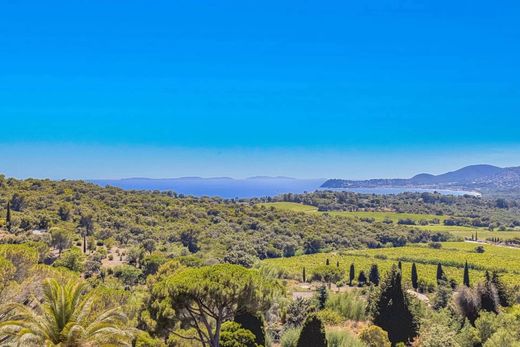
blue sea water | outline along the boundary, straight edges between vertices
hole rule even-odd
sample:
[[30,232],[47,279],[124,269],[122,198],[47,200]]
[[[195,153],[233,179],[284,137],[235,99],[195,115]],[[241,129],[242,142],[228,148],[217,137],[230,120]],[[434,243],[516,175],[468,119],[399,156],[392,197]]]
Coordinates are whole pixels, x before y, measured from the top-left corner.
[[285,193],[297,193],[312,192],[319,188],[326,179],[302,179],[280,178],[260,178],[242,179],[220,178],[198,178],[157,179],[136,178],[119,180],[90,180],[90,182],[103,186],[113,186],[128,190],[148,190],[173,191],[179,194],[198,196],[216,196],[227,199],[234,198],[247,198],[273,196],[279,195]]
[[[233,198],[246,198],[274,196],[286,193],[301,193],[319,190],[321,185],[327,179],[303,179],[281,178],[257,178],[243,179],[221,178],[208,178],[188,177],[186,178],[162,179],[135,178],[116,180],[101,179],[88,181],[103,186],[112,186],[127,190],[148,190],[171,191],[181,194],[195,196],[215,196],[228,199]],[[327,188],[326,190],[348,191],[367,194],[397,194],[405,192],[437,192],[448,195],[462,195],[466,194],[479,195],[475,192],[418,188],[408,187],[381,187],[379,188],[351,188],[333,189]]]

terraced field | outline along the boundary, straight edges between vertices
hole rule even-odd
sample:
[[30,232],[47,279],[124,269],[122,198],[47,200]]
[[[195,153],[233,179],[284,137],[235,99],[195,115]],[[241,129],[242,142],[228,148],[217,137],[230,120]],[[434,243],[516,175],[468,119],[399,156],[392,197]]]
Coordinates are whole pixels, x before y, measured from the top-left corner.
[[403,264],[403,278],[408,282],[411,275],[411,263],[416,262],[418,269],[419,277],[430,283],[435,283],[437,263],[441,263],[448,277],[455,279],[458,283],[462,283],[464,262],[468,261],[472,281],[477,281],[482,279],[486,270],[502,272],[504,280],[511,284],[520,286],[520,249],[516,249],[484,244],[484,253],[476,253],[475,248],[479,244],[464,242],[447,242],[442,244],[442,249],[434,249],[424,245],[416,245],[397,248],[391,248],[358,250],[341,253],[325,253],[287,258],[270,259],[263,262],[286,274],[289,278],[300,279],[303,266],[309,275],[319,266],[324,265],[328,258],[333,267],[338,260],[341,267],[345,269],[345,276],[347,276],[350,264],[354,262],[357,274],[363,269],[367,274],[371,264],[378,264],[380,271],[384,273],[400,260]]

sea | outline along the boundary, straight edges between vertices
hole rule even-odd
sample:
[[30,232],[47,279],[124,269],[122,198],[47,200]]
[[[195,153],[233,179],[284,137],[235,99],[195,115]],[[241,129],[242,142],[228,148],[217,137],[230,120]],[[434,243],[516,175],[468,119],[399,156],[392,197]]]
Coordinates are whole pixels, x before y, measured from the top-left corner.
[[[185,178],[158,179],[140,178],[118,179],[120,180],[101,179],[89,180],[89,182],[102,186],[112,186],[127,190],[172,191],[181,194],[199,197],[203,196],[220,197],[225,199],[265,197],[281,195],[287,193],[296,193],[312,192],[323,188],[319,188],[327,179],[299,179],[279,177],[262,177],[242,179],[236,179],[224,177],[217,178],[183,177]],[[367,194],[397,194],[405,192],[437,192],[442,194],[459,196],[467,194],[476,196],[481,195],[476,192],[417,188],[411,187],[384,187],[374,188],[352,188],[332,189],[328,188],[325,190],[346,191]]]

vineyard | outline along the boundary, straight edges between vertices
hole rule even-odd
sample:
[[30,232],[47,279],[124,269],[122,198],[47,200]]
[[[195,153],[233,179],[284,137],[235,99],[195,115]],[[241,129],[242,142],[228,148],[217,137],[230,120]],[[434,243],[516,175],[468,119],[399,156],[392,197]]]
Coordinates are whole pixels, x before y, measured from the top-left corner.
[[418,269],[419,277],[427,282],[432,284],[436,282],[436,274],[437,264],[441,263],[448,278],[453,279],[458,283],[462,283],[464,262],[468,262],[472,279],[475,282],[483,279],[486,270],[501,272],[504,280],[512,285],[520,285],[520,249],[515,249],[484,244],[484,253],[478,253],[475,249],[480,244],[465,242],[445,242],[439,250],[425,245],[418,245],[394,248],[373,249],[348,251],[341,253],[326,253],[266,260],[262,263],[270,265],[289,278],[301,279],[303,267],[305,266],[307,274],[312,274],[315,269],[329,261],[332,267],[338,265],[344,270],[346,280],[350,264],[354,263],[357,275],[362,270],[368,273],[371,265],[376,263],[382,273],[389,270],[391,266],[401,260],[404,281],[410,281],[411,273],[411,264],[415,262]]
[[[503,240],[507,240],[516,238],[520,238],[520,230],[495,231],[491,231],[486,228],[471,227],[465,226],[460,226],[444,225],[444,221],[449,217],[430,214],[399,213],[395,212],[367,211],[356,211],[352,212],[346,211],[338,211],[320,212],[316,207],[290,202],[276,202],[274,203],[264,203],[259,205],[297,212],[312,213],[327,213],[331,215],[344,217],[355,218],[359,220],[372,220],[376,222],[390,221],[397,224],[400,220],[411,220],[417,223],[414,227],[424,230],[435,232],[448,232],[460,238],[470,238],[477,232],[479,240],[485,240],[489,238],[499,238]],[[419,225],[421,221],[432,221],[438,219],[438,224]]]

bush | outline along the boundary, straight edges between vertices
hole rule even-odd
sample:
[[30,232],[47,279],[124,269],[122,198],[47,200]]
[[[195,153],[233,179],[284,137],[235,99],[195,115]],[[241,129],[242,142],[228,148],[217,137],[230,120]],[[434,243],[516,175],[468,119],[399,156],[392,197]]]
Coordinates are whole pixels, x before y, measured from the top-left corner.
[[475,248],[475,252],[478,253],[483,253],[485,252],[485,248],[482,246],[478,246]]
[[344,320],[342,316],[337,312],[329,308],[327,308],[318,312],[317,315],[322,321],[324,324],[331,325],[337,325],[341,323]]
[[122,265],[115,267],[113,270],[114,276],[120,279],[125,285],[132,286],[137,284],[142,274],[141,270],[129,265]]
[[325,282],[328,283],[335,283],[341,280],[344,275],[344,271],[336,266],[324,265],[315,269],[312,276],[312,280]]
[[298,342],[298,339],[300,335],[301,329],[297,328],[290,328],[286,330],[285,330],[282,336],[280,341],[281,345],[281,347],[296,347]]
[[53,265],[58,267],[62,266],[76,272],[81,272],[84,270],[85,260],[85,256],[80,250],[76,248],[72,248],[62,253],[59,259],[55,261]]
[[367,347],[390,347],[391,345],[388,337],[388,333],[379,327],[374,325],[372,325],[363,329],[360,334],[359,337],[362,342],[364,342]]
[[235,322],[228,321],[223,324],[221,329],[220,344],[221,347],[255,347],[259,346],[255,343],[255,336],[252,332],[248,330],[243,328],[240,324]]
[[286,325],[292,328],[296,327],[300,327],[304,322],[307,316],[311,309],[311,304],[310,300],[299,298],[290,303],[287,309],[286,318]]
[[155,339],[151,337],[148,333],[144,332],[140,332],[137,336],[136,338],[135,345],[137,347],[166,347],[166,345],[159,339]]
[[326,303],[326,308],[331,309],[337,312],[346,320],[362,321],[366,319],[366,304],[365,300],[361,298],[359,294],[355,291],[348,291],[350,292],[345,292],[331,295]]
[[431,242],[427,245],[431,248],[436,249],[440,249],[442,248],[442,244],[439,242]]
[[358,339],[347,331],[345,330],[330,330],[332,331],[327,331],[326,335],[327,337],[328,347],[365,347],[365,345]]

